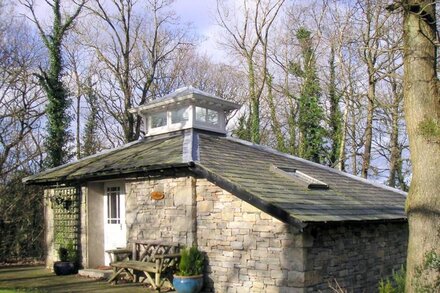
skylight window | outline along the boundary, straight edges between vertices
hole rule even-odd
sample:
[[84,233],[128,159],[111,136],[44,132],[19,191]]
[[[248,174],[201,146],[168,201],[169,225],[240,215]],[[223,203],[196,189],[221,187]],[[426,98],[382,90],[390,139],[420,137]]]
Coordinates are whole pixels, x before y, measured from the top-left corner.
[[273,165],[271,165],[270,170],[275,173],[284,177],[295,181],[295,182],[305,186],[310,189],[325,189],[323,190],[329,189],[329,185],[323,182],[304,173],[297,170],[297,169],[290,167],[280,167]]

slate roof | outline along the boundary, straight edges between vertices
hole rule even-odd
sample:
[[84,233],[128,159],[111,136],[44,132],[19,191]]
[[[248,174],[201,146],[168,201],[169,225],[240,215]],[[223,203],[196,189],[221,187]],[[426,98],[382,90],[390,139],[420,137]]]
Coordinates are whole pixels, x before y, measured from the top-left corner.
[[[187,130],[171,135],[147,138],[129,145],[90,157],[24,179],[27,184],[52,184],[59,182],[94,180],[111,176],[146,175],[155,170],[178,168],[205,178],[249,203],[286,222],[301,226],[310,223],[353,221],[386,221],[405,220],[404,206],[406,197],[404,192],[381,185],[323,166],[292,156],[278,152],[272,149],[233,138],[203,133],[193,130]],[[310,189],[306,186],[272,171],[270,166],[293,168],[329,185],[329,189]]]

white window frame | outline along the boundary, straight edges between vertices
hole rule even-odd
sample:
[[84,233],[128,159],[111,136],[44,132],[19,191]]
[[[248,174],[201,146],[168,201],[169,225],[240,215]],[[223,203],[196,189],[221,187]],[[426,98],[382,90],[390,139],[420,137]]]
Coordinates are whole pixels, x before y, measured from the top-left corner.
[[[106,222],[109,224],[121,224],[121,210],[120,203],[121,191],[121,187],[119,186],[108,186],[106,189],[107,202],[107,206],[105,207],[107,210],[107,217]],[[116,207],[115,211],[116,213],[115,217],[111,217],[112,210],[112,206],[111,205],[113,201],[109,198],[113,196],[117,197],[115,201],[117,206]],[[114,190],[111,189],[116,189]]]

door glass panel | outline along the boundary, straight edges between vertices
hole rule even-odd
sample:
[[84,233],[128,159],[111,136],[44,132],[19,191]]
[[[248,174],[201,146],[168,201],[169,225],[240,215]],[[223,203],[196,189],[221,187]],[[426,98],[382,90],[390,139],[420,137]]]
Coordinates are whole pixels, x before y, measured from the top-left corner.
[[108,187],[107,190],[107,198],[108,196],[107,205],[107,213],[108,217],[107,219],[107,223],[112,224],[120,224],[120,187]]

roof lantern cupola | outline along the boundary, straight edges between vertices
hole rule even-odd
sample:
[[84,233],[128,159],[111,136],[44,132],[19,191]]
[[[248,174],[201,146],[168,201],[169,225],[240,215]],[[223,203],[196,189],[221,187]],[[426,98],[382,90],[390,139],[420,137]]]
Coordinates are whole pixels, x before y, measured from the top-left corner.
[[226,134],[226,113],[233,110],[240,108],[240,105],[217,97],[190,86],[178,89],[174,92],[143,105],[130,109],[130,113],[135,113],[142,117],[144,126],[145,137],[182,130],[193,128],[222,134]]

